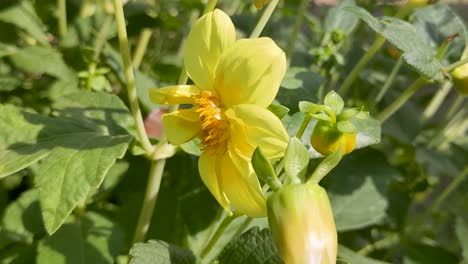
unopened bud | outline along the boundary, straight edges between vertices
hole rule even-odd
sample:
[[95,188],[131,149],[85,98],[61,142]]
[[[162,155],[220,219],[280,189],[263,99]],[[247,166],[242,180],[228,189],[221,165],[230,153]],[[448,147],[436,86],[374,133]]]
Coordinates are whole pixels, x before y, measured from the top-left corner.
[[422,7],[439,2],[436,0],[408,0],[407,5],[407,6],[413,8]]
[[337,233],[331,208],[326,191],[317,184],[292,184],[284,186],[269,197],[267,201],[268,219],[274,241],[280,255],[286,264],[335,264],[337,256]]
[[465,64],[457,68],[452,72],[452,76],[455,89],[461,94],[461,95],[466,96],[468,95],[468,63]]

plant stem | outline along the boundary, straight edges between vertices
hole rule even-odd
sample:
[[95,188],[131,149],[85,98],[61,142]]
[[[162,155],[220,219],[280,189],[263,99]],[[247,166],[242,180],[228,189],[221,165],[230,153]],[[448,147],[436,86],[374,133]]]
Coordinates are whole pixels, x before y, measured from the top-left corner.
[[357,254],[365,256],[372,252],[372,251],[381,249],[398,243],[399,239],[398,235],[389,235],[391,236],[387,236],[381,240],[375,242],[367,245],[358,251],[357,250]]
[[137,46],[134,54],[133,55],[133,65],[135,69],[139,68],[140,65],[143,57],[146,51],[147,47],[152,35],[152,30],[148,28],[144,28],[140,34]]
[[288,65],[291,63],[292,55],[294,47],[296,43],[297,38],[299,31],[304,19],[304,15],[307,9],[307,4],[310,2],[307,0],[301,0],[301,1],[298,8],[298,12],[296,15],[296,19],[295,24],[293,28],[292,33],[287,45],[286,50],[286,55],[288,59]]
[[453,103],[452,104],[452,105],[447,112],[446,116],[445,117],[445,122],[447,122],[448,123],[453,117],[457,111],[460,105],[462,105],[463,101],[464,101],[464,97],[459,95],[457,95],[457,97]]
[[450,72],[454,70],[460,66],[464,65],[464,64],[468,63],[468,57],[463,59],[462,59],[458,61],[443,68],[445,72]]
[[393,68],[391,72],[384,85],[376,97],[374,104],[376,104],[381,101],[381,100],[384,96],[390,87],[398,73],[403,63],[403,60],[401,56],[400,56],[397,62]]
[[211,238],[208,243],[204,248],[200,255],[200,259],[204,259],[212,249],[218,241],[221,236],[224,232],[231,222],[241,215],[235,214],[234,214],[230,216],[226,216],[217,229]]
[[93,59],[96,62],[99,58],[101,52],[106,42],[108,33],[110,28],[112,24],[113,17],[109,15],[107,15],[98,33],[95,44],[95,49]]
[[135,79],[130,54],[129,46],[126,29],[124,13],[123,12],[123,8],[121,0],[114,0],[113,3],[114,3],[115,17],[117,25],[117,29],[120,47],[120,51],[124,67],[124,71],[127,83],[128,100],[129,100],[132,113],[136,126],[138,138],[141,143],[143,148],[148,155],[152,154],[154,148],[149,140],[145,129],[143,120],[138,100]]
[[379,35],[375,38],[375,39],[373,43],[364,55],[359,61],[348,76],[344,80],[342,85],[338,91],[338,93],[342,96],[344,96],[349,90],[351,86],[357,78],[361,72],[368,63],[375,55],[378,52],[385,42],[385,38]]
[[140,242],[144,240],[147,232],[149,228],[159,192],[161,180],[166,160],[164,159],[160,160],[152,161],[145,195],[144,200],[143,206],[139,216],[138,221],[133,240],[133,243]]
[[268,6],[267,6],[260,19],[257,23],[249,38],[258,38],[266,25],[272,14],[279,2],[279,0],[272,0]]
[[434,96],[429,104],[426,108],[423,113],[423,120],[426,121],[430,119],[437,111],[440,107],[444,101],[444,100],[449,93],[452,87],[452,83],[449,81],[447,81],[443,83],[443,84]]
[[306,114],[302,123],[301,126],[296,134],[296,137],[299,139],[301,139],[308,125],[311,120],[312,116],[310,114]]
[[378,120],[382,123],[384,122],[392,115],[412,97],[418,90],[426,84],[426,81],[422,78],[420,77],[391,104],[386,108],[377,116],[377,120]]
[[433,204],[430,211],[434,211],[438,210],[443,203],[454,190],[465,180],[468,175],[468,166],[466,166],[462,172],[453,179],[449,185],[445,188],[441,195],[438,196],[438,197]]
[[67,32],[67,22],[66,5],[66,1],[64,0],[57,0],[57,2],[59,13],[59,34],[62,39],[66,34]]
[[214,10],[217,4],[218,0],[209,0],[206,6],[205,7],[203,14],[209,13],[210,12]]

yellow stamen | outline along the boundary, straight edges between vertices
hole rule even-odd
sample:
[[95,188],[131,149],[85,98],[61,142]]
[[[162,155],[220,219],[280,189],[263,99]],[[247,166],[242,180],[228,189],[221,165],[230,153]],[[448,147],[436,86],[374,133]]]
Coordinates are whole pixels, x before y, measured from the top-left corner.
[[210,91],[203,91],[198,97],[195,101],[198,106],[196,110],[200,115],[200,119],[202,123],[202,128],[201,143],[203,150],[212,149],[216,149],[221,146],[222,143],[225,143],[228,138],[228,123],[224,115],[224,113],[219,107],[220,103],[217,95]]

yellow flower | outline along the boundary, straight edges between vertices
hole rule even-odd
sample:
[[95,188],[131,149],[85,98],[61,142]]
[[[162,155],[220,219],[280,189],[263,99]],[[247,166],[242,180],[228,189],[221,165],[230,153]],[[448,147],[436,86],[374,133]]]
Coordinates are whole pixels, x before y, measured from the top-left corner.
[[180,85],[151,90],[150,95],[154,103],[171,104],[190,104],[193,108],[180,110],[163,116],[162,120],[168,140],[174,145],[178,145],[197,137],[201,138],[202,155],[199,160],[199,171],[203,181],[220,204],[230,213],[231,205],[238,211],[253,217],[261,217],[266,215],[266,208],[259,182],[253,170],[250,160],[255,148],[260,146],[269,159],[280,158],[286,147],[289,138],[280,120],[265,108],[273,101],[286,70],[286,61],[284,52],[269,38],[249,39],[236,40],[235,28],[229,17],[221,10],[215,10],[197,20],[186,40],[184,58],[186,70],[195,85]]
[[255,0],[253,1],[255,6],[257,9],[261,9],[264,5],[268,4],[271,0]]

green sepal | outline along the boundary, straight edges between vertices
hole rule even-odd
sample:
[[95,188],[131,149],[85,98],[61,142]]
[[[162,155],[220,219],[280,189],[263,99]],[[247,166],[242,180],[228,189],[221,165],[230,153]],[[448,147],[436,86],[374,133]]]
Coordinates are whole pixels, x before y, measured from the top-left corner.
[[260,179],[261,179],[270,186],[273,190],[277,190],[281,187],[281,183],[280,183],[273,167],[269,160],[266,157],[262,151],[260,147],[257,147],[254,152],[252,158],[252,165],[255,172]]
[[311,176],[308,180],[308,183],[319,183],[321,179],[322,179],[333,169],[338,165],[341,160],[343,156],[343,145],[340,145],[339,149],[335,152],[333,152],[326,156],[324,160],[321,161]]
[[331,90],[326,96],[324,100],[325,105],[332,109],[332,110],[335,114],[339,114],[342,110],[344,106],[344,102],[343,100],[336,92],[332,91]]
[[285,153],[284,160],[284,167],[286,174],[286,178],[285,183],[300,183],[306,171],[309,162],[310,156],[308,151],[299,138],[293,137],[289,142],[288,146]]
[[290,109],[282,105],[278,104],[271,104],[268,106],[268,110],[269,110],[273,113],[279,118],[281,119],[286,115],[289,113]]
[[352,133],[356,133],[356,129],[352,122],[348,120],[343,120],[345,121],[338,121],[337,124],[337,128],[340,132],[349,134]]

